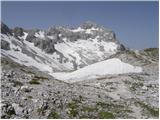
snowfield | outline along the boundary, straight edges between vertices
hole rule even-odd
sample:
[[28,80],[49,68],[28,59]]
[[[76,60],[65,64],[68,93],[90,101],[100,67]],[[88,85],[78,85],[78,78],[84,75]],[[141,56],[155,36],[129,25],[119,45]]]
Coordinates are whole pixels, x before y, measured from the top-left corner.
[[70,73],[50,73],[50,75],[51,75],[57,79],[67,82],[69,82],[70,83],[79,81],[89,79],[94,79],[99,78],[108,74],[116,74],[133,73],[137,73],[142,72],[142,68],[141,67],[133,66],[127,63],[122,62],[122,61],[117,58],[112,58],[114,59],[109,59],[104,61],[93,64],[80,69]]

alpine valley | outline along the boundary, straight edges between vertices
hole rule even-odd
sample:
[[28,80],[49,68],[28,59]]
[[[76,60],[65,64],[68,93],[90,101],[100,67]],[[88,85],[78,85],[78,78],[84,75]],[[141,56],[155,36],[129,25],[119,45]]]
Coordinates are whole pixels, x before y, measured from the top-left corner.
[[22,118],[23,119],[73,119],[71,118],[80,119],[84,118],[101,119],[138,119],[149,119],[159,119],[159,75],[159,48],[149,48],[142,50],[134,50],[127,47],[120,43],[112,30],[88,21],[76,28],[58,26],[53,26],[46,30],[36,29],[27,29],[19,27],[10,28],[1,21],[1,118],[16,119]]

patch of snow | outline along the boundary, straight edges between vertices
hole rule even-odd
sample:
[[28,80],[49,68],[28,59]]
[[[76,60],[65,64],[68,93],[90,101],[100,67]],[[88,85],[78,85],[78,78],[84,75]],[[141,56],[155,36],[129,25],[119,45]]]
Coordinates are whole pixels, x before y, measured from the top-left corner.
[[[3,40],[7,41],[10,45],[11,50],[17,50],[18,49],[19,51],[21,51],[21,47],[20,46],[22,46],[22,43],[20,41],[14,38],[13,36],[8,36],[4,34],[1,34],[1,38],[3,38]],[[18,45],[16,45],[11,42],[15,41]],[[20,45],[18,46],[18,45]],[[10,51],[10,50],[9,50]]]
[[75,71],[71,73],[51,73],[51,75],[60,80],[62,80],[68,82],[75,82],[88,79],[95,79],[108,74],[116,74],[133,73],[137,73],[142,72],[142,68],[141,67],[133,66],[127,63],[122,62],[122,61],[117,58],[112,58],[114,59],[110,59],[93,64],[85,67],[81,69]]
[[25,40],[28,35],[28,33],[24,32],[23,31],[24,35],[20,37],[19,35],[19,38]]
[[[27,41],[25,41],[23,42],[27,45],[28,49],[28,50],[32,51],[36,51],[38,56],[40,56],[40,57],[45,59],[45,61],[42,61],[41,59],[41,63],[46,64],[48,64],[48,66],[56,68],[57,69],[64,68],[66,67],[62,65],[64,64],[59,63],[58,60],[55,59],[55,57],[58,57],[57,54],[47,54],[39,48],[34,46],[34,44]],[[70,68],[67,69],[70,69],[73,67],[71,65]],[[40,60],[39,58],[38,61]],[[50,70],[49,72],[51,72]],[[36,58],[37,60],[37,57]]]
[[98,31],[100,29],[92,27],[91,29],[86,29],[86,32],[84,33],[91,34],[94,32],[92,31]]
[[37,68],[42,71],[52,72],[52,67],[49,67],[51,66],[43,63],[40,63],[33,59],[32,57],[28,56],[27,55],[20,52],[16,52],[12,50],[10,51],[3,51],[3,54],[4,52],[7,56],[8,54],[8,57],[12,57],[10,58],[17,62],[21,64],[23,64],[27,66],[33,66]]
[[50,39],[55,39],[55,36],[51,35],[53,36],[46,36]]
[[80,27],[79,27],[76,29],[70,30],[73,32],[84,32],[88,34],[92,34],[93,31],[96,31],[100,29],[96,28],[93,27],[89,29],[83,29]]
[[[112,42],[98,41],[99,36],[95,37],[97,38],[91,39],[91,38],[86,40],[80,39],[76,40],[78,41],[70,42],[67,38],[63,38],[63,41],[65,42],[61,43],[55,44],[55,49],[60,52],[67,58],[69,58],[69,61],[71,61],[75,60],[78,66],[83,63],[86,63],[86,59],[93,60],[100,59],[98,60],[103,60],[105,56],[105,58],[106,58],[111,55],[116,53],[117,51],[117,47],[118,47],[116,43]],[[103,51],[101,50],[100,49],[101,45],[104,49]]]
[[40,31],[37,33],[35,33],[35,37],[37,37],[43,39],[45,38],[45,32],[44,31]]
[[59,37],[63,36],[61,35],[63,34],[58,34]]
[[81,32],[86,31],[80,27],[79,27],[76,29],[70,30],[73,32]]
[[[59,63],[59,58],[58,60],[54,59],[55,54],[47,54],[39,48],[34,46],[34,43],[31,43],[25,40],[23,42],[16,39],[12,36],[9,36],[1,34],[2,39],[10,43],[10,46],[11,50],[7,50],[7,51],[2,49],[1,52],[2,53],[8,57],[9,57],[16,62],[17,62],[24,65],[28,66],[32,66],[40,70],[40,71],[53,72],[52,68],[56,69],[57,70],[72,70],[73,68],[73,64],[69,62],[65,63]],[[26,50],[34,54],[35,56],[35,58],[33,58],[30,56],[26,54],[22,53],[22,52],[21,48],[24,47],[24,45]],[[13,44],[12,41],[18,44],[18,45]],[[17,49],[20,51],[15,51]],[[27,35],[26,33],[25,35]],[[34,51],[36,52],[33,52]]]

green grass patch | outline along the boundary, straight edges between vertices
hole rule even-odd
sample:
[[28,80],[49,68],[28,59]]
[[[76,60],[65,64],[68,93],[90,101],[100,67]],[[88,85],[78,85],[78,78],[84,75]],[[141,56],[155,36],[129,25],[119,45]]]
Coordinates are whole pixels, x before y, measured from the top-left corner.
[[48,78],[43,76],[34,76],[35,79],[46,80],[48,80]]
[[34,97],[30,96],[27,96],[27,98],[32,99]]
[[31,84],[38,84],[36,85],[40,84],[39,80],[33,78],[31,81],[28,82]]
[[48,119],[59,119],[60,117],[60,115],[55,111],[53,111],[49,114]]
[[113,114],[110,112],[108,112],[102,111],[98,113],[98,117],[101,119],[114,119],[115,118]]
[[34,76],[34,78],[30,81],[28,82],[31,84],[40,84],[40,81],[48,80],[48,78],[47,77],[39,76]]
[[97,108],[94,108],[85,106],[85,107],[82,108],[82,111],[92,112],[97,111]]
[[76,109],[71,109],[69,112],[69,117],[72,118],[77,116],[78,114],[78,110]]
[[79,106],[77,102],[77,100],[76,102],[75,100],[71,102],[67,104],[67,105],[69,109],[69,113],[68,114],[70,118],[76,117],[78,114],[78,110],[77,110]]
[[76,109],[78,106],[76,102],[70,102],[70,104],[69,102],[67,106],[72,109]]
[[113,105],[102,102],[97,102],[97,104],[95,105],[100,106],[103,108],[107,108],[113,106]]
[[13,81],[15,87],[16,86],[23,86],[23,83],[19,81]]

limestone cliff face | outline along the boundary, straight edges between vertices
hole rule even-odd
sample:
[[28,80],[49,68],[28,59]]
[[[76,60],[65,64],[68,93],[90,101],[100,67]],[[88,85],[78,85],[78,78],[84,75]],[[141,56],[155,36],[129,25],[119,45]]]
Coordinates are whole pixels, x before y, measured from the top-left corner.
[[[43,65],[49,68],[48,72],[52,71],[68,71],[78,69],[96,62],[104,60],[108,58],[112,55],[125,50],[125,48],[117,39],[115,33],[111,30],[98,25],[92,22],[86,22],[76,28],[60,27],[62,26],[56,27],[51,27],[47,30],[43,30],[37,29],[26,30],[25,28],[17,27],[12,30],[6,25],[2,23],[1,31],[2,40],[3,38],[2,45],[2,54],[8,56],[15,61],[22,64],[35,67],[39,69],[37,66]],[[14,57],[13,55],[14,52]]]

